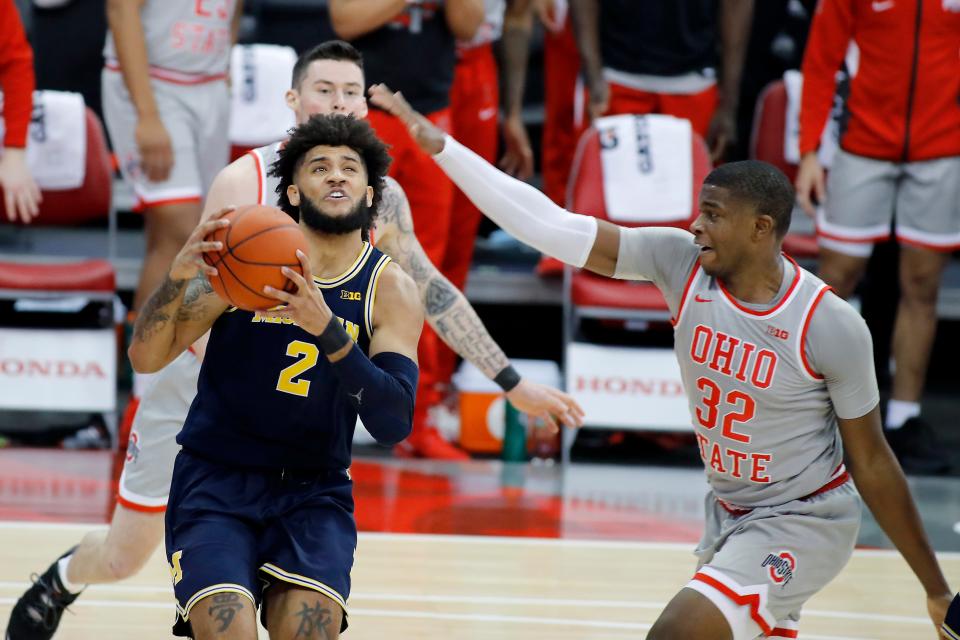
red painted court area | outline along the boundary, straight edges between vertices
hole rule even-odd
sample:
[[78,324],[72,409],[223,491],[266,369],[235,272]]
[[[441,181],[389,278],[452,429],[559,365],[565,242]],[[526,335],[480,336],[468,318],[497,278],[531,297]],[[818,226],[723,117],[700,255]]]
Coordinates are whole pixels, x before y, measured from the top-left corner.
[[[678,483],[662,475],[651,483],[648,470],[598,467],[564,470],[560,468],[478,461],[460,464],[369,458],[355,460],[351,472],[355,484],[356,518],[360,531],[408,533],[428,533],[590,539],[696,542],[701,526],[702,475]],[[0,521],[106,522],[114,504],[117,456],[111,452],[13,448],[0,450]],[[687,486],[678,494],[664,493],[664,486]]]

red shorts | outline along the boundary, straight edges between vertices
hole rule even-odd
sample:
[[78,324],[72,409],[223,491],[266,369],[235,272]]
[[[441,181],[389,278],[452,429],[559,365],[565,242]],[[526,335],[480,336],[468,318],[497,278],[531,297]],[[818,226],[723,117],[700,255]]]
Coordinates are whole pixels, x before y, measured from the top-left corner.
[[607,115],[657,113],[669,115],[690,120],[694,131],[706,139],[710,123],[719,101],[718,90],[716,84],[701,92],[692,94],[664,94],[643,91],[611,83],[609,85],[610,95]]

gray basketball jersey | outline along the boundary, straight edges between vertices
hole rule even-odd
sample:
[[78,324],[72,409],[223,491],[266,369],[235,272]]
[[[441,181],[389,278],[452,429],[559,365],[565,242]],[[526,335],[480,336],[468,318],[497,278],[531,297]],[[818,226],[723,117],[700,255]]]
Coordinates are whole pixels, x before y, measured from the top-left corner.
[[[806,496],[830,483],[846,477],[835,403],[840,403],[842,418],[860,417],[876,406],[876,383],[864,369],[866,362],[872,372],[869,335],[860,318],[816,277],[783,256],[784,277],[780,292],[769,305],[747,305],[731,296],[719,280],[706,274],[698,262],[699,251],[688,232],[665,229],[633,229],[621,233],[621,252],[617,267],[617,277],[649,277],[663,292],[673,313],[676,351],[698,445],[709,482],[718,498],[734,507],[771,506]],[[839,353],[824,356],[822,348],[811,354],[811,321],[820,306],[830,306],[825,318],[834,332],[853,337],[835,347],[820,327],[815,340]],[[819,365],[827,367],[828,381]],[[826,295],[830,305],[821,305]],[[857,365],[842,364],[844,359]]]
[[[216,76],[226,73],[232,44],[231,25],[236,6],[235,0],[146,0],[141,9],[140,14],[152,76],[176,82],[192,83],[197,80],[177,75],[198,76]],[[108,67],[116,64],[117,56],[112,34],[108,32],[104,53]]]

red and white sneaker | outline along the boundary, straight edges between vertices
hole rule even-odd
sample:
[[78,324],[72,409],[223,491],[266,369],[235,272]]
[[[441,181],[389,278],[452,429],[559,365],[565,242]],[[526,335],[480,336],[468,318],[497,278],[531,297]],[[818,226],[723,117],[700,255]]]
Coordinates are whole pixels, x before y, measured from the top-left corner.
[[424,427],[416,430],[408,438],[395,446],[393,452],[396,457],[405,458],[423,458],[452,461],[466,461],[471,459],[468,453],[444,439],[435,427]]

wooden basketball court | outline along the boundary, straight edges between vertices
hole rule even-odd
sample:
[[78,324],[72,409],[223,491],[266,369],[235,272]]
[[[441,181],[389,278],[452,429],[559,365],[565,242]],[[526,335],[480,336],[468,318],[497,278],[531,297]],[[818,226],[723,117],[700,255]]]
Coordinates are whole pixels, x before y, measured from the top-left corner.
[[[689,579],[695,564],[690,545],[434,535],[361,533],[353,576],[348,640],[379,640],[384,638],[439,639],[642,639],[667,599]],[[926,616],[924,594],[899,555],[886,551],[858,551],[840,577],[807,605],[799,637],[808,640],[932,640],[936,635]],[[146,640],[169,637],[173,614],[172,591],[162,553],[158,552],[141,575],[119,584],[90,588],[65,616],[56,637],[60,640]],[[0,523],[0,546],[8,551],[0,571],[0,619],[5,621],[16,598],[27,587],[30,573],[39,573],[90,529],[89,525]],[[960,554],[940,554],[950,583],[960,583]]]

